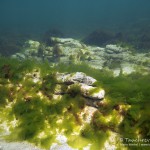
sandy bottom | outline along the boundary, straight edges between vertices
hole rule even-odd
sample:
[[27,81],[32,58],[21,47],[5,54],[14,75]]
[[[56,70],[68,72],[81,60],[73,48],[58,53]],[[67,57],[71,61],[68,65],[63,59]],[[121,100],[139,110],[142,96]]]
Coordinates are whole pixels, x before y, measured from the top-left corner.
[[0,140],[0,150],[42,150],[26,142],[7,142],[3,140]]

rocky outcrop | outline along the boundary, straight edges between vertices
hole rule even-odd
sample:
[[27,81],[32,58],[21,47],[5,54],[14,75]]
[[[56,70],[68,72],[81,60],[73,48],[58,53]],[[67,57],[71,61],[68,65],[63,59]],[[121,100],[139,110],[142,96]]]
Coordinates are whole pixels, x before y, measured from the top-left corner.
[[[105,93],[105,91],[100,87],[95,87],[94,84],[96,81],[97,80],[81,72],[77,72],[75,73],[68,74],[62,73],[58,73],[56,74],[56,78],[58,83],[56,84],[58,84],[55,89],[55,94],[66,94],[70,92],[70,90],[74,90],[74,88],[79,88],[81,95],[86,98],[89,99],[93,100],[93,104],[94,102],[94,100],[100,100],[104,99]],[[64,92],[64,88],[62,93],[62,87],[63,85],[67,85],[67,87]]]
[[[41,61],[47,60],[52,63],[57,63],[59,62],[68,64],[73,62],[74,63],[79,63],[84,62],[95,68],[101,69],[104,68],[108,68],[114,70],[118,70],[122,71],[127,74],[134,71],[136,67],[137,68],[144,68],[148,69],[150,66],[150,60],[149,53],[134,53],[130,51],[130,48],[125,48],[115,45],[107,45],[103,48],[99,47],[86,45],[79,41],[71,38],[63,38],[51,37],[51,41],[53,42],[53,46],[48,46],[42,43],[35,41],[30,40],[26,42],[23,48],[23,52],[21,53],[17,53],[11,57],[16,58],[17,58],[21,60],[26,59],[30,59],[32,58]],[[132,69],[127,70],[128,66],[132,66]],[[127,66],[124,65],[126,64]]]
[[[96,79],[92,78],[93,77],[88,76],[84,73],[83,72],[69,73],[59,73],[57,72],[55,76],[56,80],[54,87],[55,87],[53,95],[55,97],[56,94],[58,96],[56,97],[66,94],[74,94],[76,91],[77,89],[78,93],[76,94],[80,94],[83,97],[88,101],[88,100],[92,100],[92,106],[98,107],[94,104],[96,100],[97,101],[99,102],[104,99],[105,93],[104,89],[98,86],[96,86],[93,84],[97,82]],[[32,80],[34,83],[38,83],[41,84],[41,79],[42,81],[39,70],[34,69],[31,73],[27,73],[24,78],[24,79],[28,78]],[[49,82],[51,82],[50,80]],[[20,88],[19,86],[18,88]]]

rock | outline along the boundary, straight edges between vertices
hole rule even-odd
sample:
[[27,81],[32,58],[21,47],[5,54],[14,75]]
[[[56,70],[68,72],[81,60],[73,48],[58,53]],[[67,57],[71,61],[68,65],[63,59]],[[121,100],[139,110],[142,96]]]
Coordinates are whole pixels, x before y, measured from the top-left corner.
[[88,50],[89,49],[92,51],[99,53],[99,52],[103,52],[104,54],[105,48],[92,46],[88,46]]
[[67,140],[66,136],[62,135],[63,134],[59,134],[56,136],[56,140],[60,143],[62,144],[67,142]]
[[70,38],[60,38],[52,37],[51,40],[56,43],[65,44],[63,45],[67,46],[71,48],[75,47],[79,47],[82,48],[83,46],[83,44],[82,44],[77,40]]
[[24,48],[37,49],[39,48],[40,44],[38,41],[28,40],[30,41],[26,41],[24,47]]
[[121,71],[121,69],[120,68],[116,68],[113,70],[113,74],[115,78],[116,77],[120,75]]
[[15,59],[19,59],[18,58],[16,54],[12,54],[14,55],[11,55],[11,58]]
[[93,85],[94,81],[95,82],[97,81],[93,78],[89,76],[85,76],[87,75],[81,72],[77,72],[71,76],[71,80],[76,82],[76,81],[80,83],[82,83],[88,85]]
[[25,76],[25,78],[31,78],[34,83],[40,82],[41,80],[40,71],[35,69],[35,71],[34,69],[32,73],[27,73]]
[[93,78],[89,76],[85,76],[87,75],[81,72],[75,72],[77,73],[67,74],[62,74],[58,73],[57,72],[56,77],[58,81],[58,82],[62,82],[67,84],[78,83],[82,83],[88,85],[93,85],[94,81],[95,82],[97,81]]
[[132,65],[128,63],[125,63],[121,65],[122,69],[122,73],[125,74],[130,74],[136,71],[136,69],[135,71],[136,66],[132,64]]
[[28,49],[24,51],[25,56],[27,57],[31,55],[30,53],[31,53],[29,49]]
[[22,60],[26,58],[24,54],[20,53],[16,53],[16,57]]
[[40,59],[44,56],[39,56],[41,57],[37,58],[38,56],[38,52],[40,44],[38,41],[34,41],[30,40],[28,41],[26,41],[23,47],[23,48],[22,52],[18,53],[16,53],[16,54],[11,56],[12,58],[16,58],[20,60],[28,59],[29,58],[33,58],[41,61],[43,59]]
[[[70,61],[73,62],[77,63],[81,61],[88,60],[86,61],[93,59],[92,56],[91,52],[89,50],[86,45],[81,43],[80,41],[69,38],[59,38],[53,37],[51,38],[53,42],[54,44],[55,42],[54,47],[53,51],[55,55],[55,52],[61,52],[59,56],[59,61],[62,62],[63,62],[64,59],[65,61],[66,62],[70,63]],[[61,58],[65,56],[65,59]]]
[[[72,87],[73,89],[74,85],[76,85],[80,88],[81,92],[81,95],[89,99],[96,100],[100,100],[104,99],[105,93],[105,92],[102,88],[98,87],[94,87],[92,86],[96,81],[95,79],[81,72],[75,72],[77,73],[66,74],[62,73],[58,73],[56,74],[56,78],[58,82],[58,86],[56,86],[55,93],[56,94],[65,94],[69,92]],[[59,85],[63,85],[61,84],[69,85],[65,91],[62,91],[62,87]]]
[[89,106],[85,106],[84,110],[79,114],[81,120],[86,123],[90,123],[94,114],[97,110],[97,108]]
[[60,57],[60,62],[65,63],[69,63],[70,61],[69,57],[65,56],[61,56],[63,57]]
[[72,84],[75,83],[71,80],[70,75],[70,74],[61,73],[57,73],[56,76],[56,78],[58,82],[59,83]]
[[62,144],[53,144],[50,149],[51,150],[78,150],[71,147],[66,143]]
[[40,44],[38,41],[34,41],[31,40],[27,41],[26,41],[23,47],[24,47],[23,50],[24,55],[25,53],[26,58],[30,58],[30,57],[34,58],[38,60],[42,60],[43,55],[40,56],[40,59],[36,58],[38,57],[38,55]]
[[43,150],[30,144],[26,142],[9,142],[2,140],[0,140],[0,150]]
[[84,96],[90,99],[96,100],[100,100],[104,99],[105,93],[106,92],[102,89],[98,87],[94,87],[84,84],[82,84],[81,87],[81,91],[83,95]]
[[51,37],[51,39],[53,42],[60,43],[72,42],[74,40],[71,38],[63,38]]
[[106,52],[111,54],[114,53],[121,53],[125,51],[127,51],[127,50],[119,46],[110,44],[111,45],[106,45]]

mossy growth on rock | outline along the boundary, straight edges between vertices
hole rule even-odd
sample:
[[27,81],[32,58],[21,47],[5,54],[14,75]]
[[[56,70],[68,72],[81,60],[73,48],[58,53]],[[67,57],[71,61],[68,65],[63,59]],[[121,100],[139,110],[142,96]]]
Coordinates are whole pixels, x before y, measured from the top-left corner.
[[[14,59],[4,58],[0,58],[0,119],[0,133],[6,140],[13,141],[28,141],[42,148],[49,149],[53,142],[59,143],[56,139],[57,134],[60,133],[67,137],[69,145],[75,148],[81,149],[86,146],[90,145],[90,150],[95,150],[104,148],[106,144],[112,136],[116,136],[115,141],[115,145],[117,149],[123,148],[120,141],[116,140],[121,137],[124,138],[150,138],[150,134],[149,125],[150,121],[149,117],[150,113],[149,109],[150,85],[148,84],[150,80],[149,74],[145,75],[138,73],[127,75],[120,74],[118,77],[114,77],[112,72],[105,70],[99,70],[91,68],[87,64],[82,64],[66,66],[65,64],[59,64],[51,68],[48,62],[40,63],[32,60],[20,61]],[[92,117],[90,123],[84,122],[81,116],[87,106],[85,97],[81,97],[80,88],[78,85],[70,85],[69,89],[64,85],[60,87],[64,90],[62,95],[55,99],[55,91],[57,83],[56,72],[79,72],[83,72],[97,80],[93,86],[97,87],[98,86],[103,88],[107,94],[103,101],[99,102],[98,107]],[[127,143],[124,140],[122,144]],[[92,114],[90,111],[88,115]]]

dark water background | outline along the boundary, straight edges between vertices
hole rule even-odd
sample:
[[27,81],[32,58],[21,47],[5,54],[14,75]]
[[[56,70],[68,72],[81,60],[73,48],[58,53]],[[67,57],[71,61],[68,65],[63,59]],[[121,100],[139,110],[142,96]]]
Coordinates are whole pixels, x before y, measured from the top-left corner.
[[104,28],[118,29],[127,27],[130,25],[141,22],[150,22],[150,0],[0,0],[0,28],[8,29],[12,28],[20,30],[36,30],[40,31],[50,28],[58,28],[67,32],[74,33],[86,33],[95,29],[103,27]]
[[[10,37],[10,32],[16,33],[20,33],[22,32],[28,34],[40,34],[46,32],[47,30],[55,28],[60,30],[68,36],[71,37],[75,37],[79,38],[83,37],[87,35],[91,32],[98,29],[103,29],[115,31],[132,31],[138,28],[150,28],[150,0],[0,0],[0,31],[1,35],[6,36],[6,32],[9,35],[6,37]],[[0,47],[3,42],[0,41]],[[19,39],[23,39],[22,35]]]

